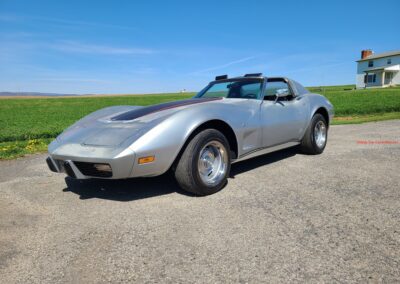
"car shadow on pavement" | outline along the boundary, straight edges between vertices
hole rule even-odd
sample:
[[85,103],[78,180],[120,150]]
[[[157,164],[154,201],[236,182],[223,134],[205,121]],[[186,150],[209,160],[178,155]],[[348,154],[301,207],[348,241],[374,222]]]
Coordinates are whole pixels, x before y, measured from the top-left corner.
[[298,147],[293,147],[285,149],[279,151],[267,154],[246,160],[232,164],[230,175],[230,178],[235,178],[235,176],[255,169],[269,164],[274,163],[287,158],[294,156],[298,153]]
[[[68,177],[65,180],[67,187],[62,190],[65,192],[71,192],[77,194],[81,200],[95,198],[119,201],[131,201],[169,194],[173,193],[177,193],[189,196],[195,195],[183,191],[178,185],[171,174],[165,174],[161,176],[150,178],[140,178],[120,180],[108,180],[98,179],[78,180]],[[231,168],[230,179],[236,176],[246,172],[293,156],[297,154],[297,148],[290,148],[261,156],[233,164]]]
[[68,177],[64,178],[67,186],[63,191],[66,192],[71,192],[77,194],[82,200],[94,198],[104,199],[118,201],[130,201],[168,194],[176,192],[185,195],[192,196],[191,194],[187,193],[181,189],[179,187],[171,175],[165,174],[161,176],[152,178],[141,178],[118,180],[106,180],[98,179],[78,180]]

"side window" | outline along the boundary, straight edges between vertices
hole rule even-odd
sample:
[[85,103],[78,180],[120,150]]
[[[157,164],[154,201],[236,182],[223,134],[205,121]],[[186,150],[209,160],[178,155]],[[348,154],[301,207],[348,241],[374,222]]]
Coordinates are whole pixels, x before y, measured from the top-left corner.
[[244,98],[250,98],[257,99],[260,92],[260,88],[261,84],[257,82],[257,83],[242,85],[241,90],[241,97]]
[[[269,100],[274,101],[276,98],[275,94],[280,91],[282,90],[286,90],[290,93],[291,93],[290,89],[287,83],[283,81],[274,81],[270,82],[267,82],[265,90],[264,100]],[[290,100],[292,97],[292,95],[290,95],[286,98],[281,98],[278,100]]]
[[369,60],[371,61],[368,61],[368,67],[373,67],[374,65],[374,64],[373,60]]

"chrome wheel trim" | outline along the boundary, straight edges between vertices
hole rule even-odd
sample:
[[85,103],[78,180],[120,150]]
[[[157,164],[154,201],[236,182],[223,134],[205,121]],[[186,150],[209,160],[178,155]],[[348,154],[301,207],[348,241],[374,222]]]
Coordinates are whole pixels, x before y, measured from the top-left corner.
[[198,160],[198,171],[200,178],[206,185],[210,186],[214,186],[220,183],[224,178],[227,171],[228,165],[228,157],[226,149],[223,144],[218,141],[210,141],[201,149]]
[[314,128],[314,139],[316,144],[319,148],[323,148],[325,146],[327,138],[327,129],[325,123],[321,120],[317,122]]

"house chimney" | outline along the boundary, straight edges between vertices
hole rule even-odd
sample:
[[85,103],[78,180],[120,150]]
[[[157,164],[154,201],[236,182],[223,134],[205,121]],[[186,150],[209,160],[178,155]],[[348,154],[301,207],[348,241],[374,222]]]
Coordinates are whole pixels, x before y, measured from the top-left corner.
[[373,53],[374,52],[370,49],[366,50],[362,50],[361,53],[361,59],[364,59],[372,55]]

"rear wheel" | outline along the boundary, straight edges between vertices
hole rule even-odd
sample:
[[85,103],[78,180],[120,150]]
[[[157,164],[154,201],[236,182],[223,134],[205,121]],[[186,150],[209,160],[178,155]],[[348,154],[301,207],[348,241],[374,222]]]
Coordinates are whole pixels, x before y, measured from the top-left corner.
[[225,186],[230,170],[230,151],[229,144],[225,136],[220,132],[214,129],[207,129],[198,133],[189,143],[185,149],[179,160],[175,170],[175,177],[179,185],[186,191],[199,195],[207,195],[212,194],[220,190]]
[[325,148],[327,142],[328,134],[328,126],[326,121],[323,115],[316,113],[313,117],[309,126],[301,142],[301,148],[302,152],[309,154],[319,154],[323,152]]

